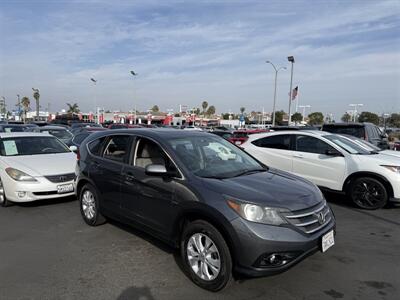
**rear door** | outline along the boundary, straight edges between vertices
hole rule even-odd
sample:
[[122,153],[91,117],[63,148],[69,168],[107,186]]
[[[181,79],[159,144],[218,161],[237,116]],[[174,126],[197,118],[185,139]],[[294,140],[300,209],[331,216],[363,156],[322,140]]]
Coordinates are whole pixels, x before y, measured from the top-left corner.
[[127,163],[130,149],[131,139],[130,135],[111,135],[104,139],[99,155],[93,155],[89,169],[89,176],[95,184],[97,189],[100,193],[102,201],[102,205],[111,210],[119,212],[121,193],[120,185],[123,180],[122,171],[124,164]]
[[295,143],[295,147],[293,153],[293,173],[309,180],[319,186],[320,186],[336,190],[341,190],[346,168],[346,162],[344,157],[340,156],[334,156],[326,155],[327,151],[337,151],[337,150],[324,141],[316,137],[308,136],[309,135],[296,134]]
[[263,163],[271,167],[290,172],[292,172],[292,159],[293,153],[291,149],[292,138],[294,138],[294,134],[277,134],[262,138],[252,141],[253,146],[245,150],[258,159]]

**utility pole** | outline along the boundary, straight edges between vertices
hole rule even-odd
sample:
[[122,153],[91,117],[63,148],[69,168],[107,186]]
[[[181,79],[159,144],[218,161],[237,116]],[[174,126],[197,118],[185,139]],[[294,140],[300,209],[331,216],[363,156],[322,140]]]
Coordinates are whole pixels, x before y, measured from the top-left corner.
[[289,55],[288,60],[291,64],[291,77],[290,84],[289,101],[288,118],[288,126],[290,126],[291,122],[291,111],[292,93],[293,75],[293,71],[294,63],[295,61],[294,56],[290,56]]

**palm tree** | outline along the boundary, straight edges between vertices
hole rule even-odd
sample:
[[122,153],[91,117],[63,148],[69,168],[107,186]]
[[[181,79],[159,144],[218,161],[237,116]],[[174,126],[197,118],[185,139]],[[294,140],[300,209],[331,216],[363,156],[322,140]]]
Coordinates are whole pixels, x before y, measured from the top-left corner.
[[207,111],[207,115],[211,116],[214,115],[216,111],[215,106],[211,105],[208,109]]
[[206,110],[208,106],[208,102],[207,101],[203,101],[202,104],[203,111],[203,115],[204,115]]
[[36,101],[36,118],[38,122],[39,120],[39,107],[40,109],[39,102],[40,96],[39,89],[32,88],[33,92],[34,90],[33,96]]
[[241,107],[240,110],[241,114],[243,114],[245,110],[245,107]]
[[66,103],[68,107],[68,109],[67,113],[76,114],[80,112],[80,111],[79,107],[77,103],[73,103],[72,106],[70,103]]
[[24,115],[24,122],[26,122],[26,119],[27,111],[31,110],[30,109],[30,99],[28,97],[24,96],[21,100],[21,102],[20,102],[22,106]]

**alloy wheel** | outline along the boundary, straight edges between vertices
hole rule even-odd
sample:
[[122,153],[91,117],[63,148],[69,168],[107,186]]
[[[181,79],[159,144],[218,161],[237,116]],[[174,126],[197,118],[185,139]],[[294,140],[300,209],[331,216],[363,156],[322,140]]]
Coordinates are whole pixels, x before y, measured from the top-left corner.
[[220,255],[218,249],[213,241],[206,235],[202,233],[194,233],[189,239],[187,245],[187,255],[188,261],[194,273],[200,278],[206,281],[211,281],[215,279],[220,272],[221,268],[221,260]]
[[86,218],[89,220],[91,220],[95,217],[96,213],[96,209],[95,198],[92,192],[88,190],[85,190],[82,196],[82,209]]
[[366,208],[371,208],[380,207],[382,203],[386,201],[386,193],[383,187],[379,184],[374,181],[367,179],[358,182],[353,188],[352,197],[354,201],[358,206]]

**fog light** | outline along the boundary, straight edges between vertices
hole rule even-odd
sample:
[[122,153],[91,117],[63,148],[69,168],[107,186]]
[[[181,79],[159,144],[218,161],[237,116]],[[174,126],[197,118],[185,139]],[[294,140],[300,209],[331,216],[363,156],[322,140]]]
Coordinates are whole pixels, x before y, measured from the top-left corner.
[[279,267],[285,265],[293,260],[302,253],[298,252],[288,252],[286,253],[277,253],[269,254],[261,256],[257,263],[255,264],[261,267]]
[[20,198],[22,198],[26,196],[26,192],[22,191],[18,191],[20,192],[17,192],[17,196]]

